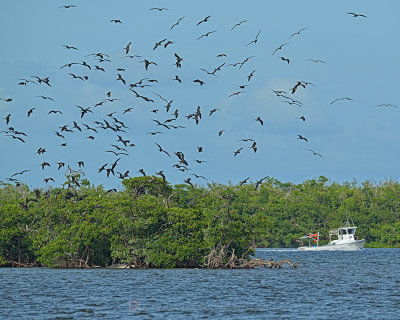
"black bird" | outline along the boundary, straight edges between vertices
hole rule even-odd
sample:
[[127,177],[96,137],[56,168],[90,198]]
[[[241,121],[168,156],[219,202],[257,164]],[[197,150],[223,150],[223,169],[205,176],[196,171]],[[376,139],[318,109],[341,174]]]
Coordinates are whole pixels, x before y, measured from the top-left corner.
[[193,80],[193,82],[201,84],[199,85],[202,86],[204,85],[204,81],[203,81],[199,79],[195,79],[197,80]]
[[118,78],[116,80],[118,81],[119,80],[125,85],[126,85],[126,81],[125,80],[120,73],[119,75],[118,73]]
[[176,26],[178,26],[181,20],[185,18],[183,17],[182,17],[178,19],[178,21],[171,26],[170,31]]
[[79,49],[73,46],[65,45],[65,44],[61,46],[63,46],[67,49],[70,49],[77,50]]
[[122,21],[118,19],[114,19],[110,20],[110,22],[119,23],[120,23],[121,25]]
[[234,152],[234,156],[236,156],[240,153],[243,148],[242,146],[241,148],[240,148]]
[[76,121],[73,121],[74,127],[75,128],[79,130],[80,131],[82,131],[80,127],[79,126]]
[[260,122],[261,125],[265,124],[264,123],[262,119],[258,116],[255,120],[256,121]]
[[8,125],[10,121],[11,117],[11,114],[9,114],[4,118],[2,118],[6,120],[6,124]]
[[298,87],[301,86],[304,88],[307,86],[301,81],[298,81],[295,86],[291,89],[291,93],[294,94],[297,90]]
[[29,172],[31,170],[26,169],[24,170],[23,170],[19,172],[15,173],[12,175],[10,176],[13,177],[17,175],[21,175],[26,172]]
[[191,182],[191,178],[190,177],[184,180],[184,182],[188,184],[193,188],[193,184]]
[[282,50],[282,48],[288,44],[290,43],[288,42],[286,43],[285,43],[281,45],[277,48],[276,48],[272,54],[273,56],[278,50]]
[[163,152],[170,157],[171,157],[169,153],[167,151],[163,150],[161,146],[157,143],[155,143],[158,147],[159,148],[159,152]]
[[211,110],[210,111],[209,116],[210,116],[217,111],[221,111],[219,110],[221,109],[215,108]]
[[155,7],[148,9],[151,10],[156,10],[162,12],[160,11],[166,10],[170,10],[167,8],[162,8]]
[[57,136],[63,138],[64,139],[66,138],[62,135],[57,131],[55,132]]
[[296,135],[299,137],[297,138],[305,141],[308,142],[307,138],[306,138],[301,135]]
[[183,81],[178,77],[180,76],[176,75],[175,74],[175,79],[172,79],[178,81],[180,83]]
[[265,177],[257,181],[255,187],[255,192],[257,190],[259,186],[264,180],[268,178],[268,177],[269,176]]
[[256,154],[257,150],[257,146],[255,141],[254,141],[251,147],[248,147],[253,149]]
[[142,60],[144,61],[140,61],[145,64],[145,69],[148,70],[148,68],[151,64],[156,65],[157,65],[157,63],[150,61],[146,59]]
[[32,108],[28,111],[27,115],[29,118],[32,113],[36,108]]
[[247,183],[248,179],[250,179],[250,177],[247,177],[247,178],[239,182],[239,186],[241,186],[246,183]]
[[300,30],[296,32],[289,36],[291,37],[288,38],[294,37],[292,36],[298,35],[303,31],[309,29],[307,28],[304,28],[300,29]]
[[174,54],[176,58],[176,63],[175,63],[177,67],[177,68],[181,68],[181,63],[183,60],[182,56],[181,58],[177,53],[174,53]]
[[195,174],[190,174],[196,177],[197,179],[201,178],[202,179],[207,180],[207,178],[203,176]]
[[367,16],[363,14],[359,14],[351,12],[347,12],[347,14],[351,15],[356,18],[356,17],[360,17],[369,18]]
[[144,176],[146,176],[146,174],[142,168],[141,169],[140,168],[138,172],[142,174]]
[[166,177],[163,171],[161,169],[160,171],[155,173],[157,175],[161,176],[164,182],[166,181]]
[[45,167],[48,166],[50,167],[51,165],[47,162],[43,162],[41,165],[43,171]]
[[261,30],[259,30],[259,32],[257,34],[255,39],[250,42],[245,46],[247,46],[253,43],[256,44],[258,40],[258,37],[261,32]]
[[286,61],[289,65],[290,62],[290,59],[286,58],[282,56],[278,58],[280,58],[282,61]]
[[248,75],[247,79],[248,77],[248,81],[250,81],[252,77],[253,77],[256,70],[254,70]]
[[330,103],[331,104],[332,104],[338,101],[346,100],[353,101],[352,99],[347,97],[342,97],[344,98],[337,98]]
[[58,165],[58,170],[59,170],[66,165],[65,164],[64,162],[56,162]]
[[208,16],[206,17],[202,20],[198,22],[196,26],[197,26],[208,21],[211,17],[212,16]]
[[164,39],[162,40],[161,40],[155,43],[154,47],[153,48],[154,51],[159,45],[160,47],[162,43],[168,39]]
[[58,113],[63,114],[62,111],[58,110],[51,110],[47,113],[49,114],[53,114],[51,113],[57,114]]
[[305,116],[301,116],[298,118],[296,118],[302,120],[304,122],[306,120]]
[[314,151],[310,149],[306,149],[311,152],[316,156],[320,156],[318,157],[324,158],[321,154]]
[[78,105],[75,106],[78,107],[81,111],[81,117],[82,119],[84,115],[89,112],[93,113],[94,112],[90,110],[90,107],[86,108],[84,108]]
[[322,60],[316,59],[306,59],[306,61],[311,61],[315,63],[322,63],[326,64],[326,62]]
[[247,20],[244,20],[240,21],[241,22],[235,24],[231,29],[231,31],[237,27],[238,26],[239,26],[244,23],[248,21]]
[[42,99],[47,100],[47,99],[53,101],[54,103],[54,99],[50,97],[46,96],[38,96],[36,97],[41,97]]
[[197,38],[197,40],[198,40],[204,37],[207,37],[211,34],[217,32],[217,30],[212,30],[214,31],[210,31],[204,34]]
[[107,163],[105,164],[98,169],[98,173],[100,173],[106,169]]
[[79,161],[77,162],[79,167],[84,167],[84,162],[83,161]]

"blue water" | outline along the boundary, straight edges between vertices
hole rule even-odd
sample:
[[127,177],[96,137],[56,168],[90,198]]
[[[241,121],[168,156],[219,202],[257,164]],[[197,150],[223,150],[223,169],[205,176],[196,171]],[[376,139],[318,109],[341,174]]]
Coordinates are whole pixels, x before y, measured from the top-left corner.
[[123,319],[127,318],[148,319],[160,318],[167,319],[353,319],[400,319],[400,249],[366,249],[355,252],[300,252],[293,250],[277,250],[259,249],[256,256],[267,259],[282,260],[288,258],[301,264],[296,270],[286,265],[281,269],[229,270],[178,269],[174,270],[122,270],[108,269],[72,270],[41,268],[0,268],[0,319]]

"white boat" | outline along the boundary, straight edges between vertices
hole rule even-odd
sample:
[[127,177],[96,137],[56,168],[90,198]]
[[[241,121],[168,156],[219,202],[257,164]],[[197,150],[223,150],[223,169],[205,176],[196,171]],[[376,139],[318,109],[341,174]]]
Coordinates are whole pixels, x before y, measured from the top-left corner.
[[[311,234],[311,233],[300,238],[299,238],[298,242],[302,245],[297,250],[310,251],[351,251],[363,249],[365,241],[365,239],[359,240],[355,233],[357,227],[353,226],[347,221],[343,226],[335,230],[329,231],[329,243],[326,245],[319,246],[319,241],[320,233]],[[303,239],[309,239],[309,246],[303,246],[302,244]],[[337,237],[337,239],[332,240],[332,236]]]

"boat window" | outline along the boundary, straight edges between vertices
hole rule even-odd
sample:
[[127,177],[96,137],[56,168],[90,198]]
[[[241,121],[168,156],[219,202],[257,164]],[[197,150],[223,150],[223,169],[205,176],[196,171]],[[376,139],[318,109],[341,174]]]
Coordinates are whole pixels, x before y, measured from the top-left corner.
[[346,229],[340,229],[339,231],[340,235],[342,235],[346,234]]
[[354,234],[355,229],[348,229],[348,234]]

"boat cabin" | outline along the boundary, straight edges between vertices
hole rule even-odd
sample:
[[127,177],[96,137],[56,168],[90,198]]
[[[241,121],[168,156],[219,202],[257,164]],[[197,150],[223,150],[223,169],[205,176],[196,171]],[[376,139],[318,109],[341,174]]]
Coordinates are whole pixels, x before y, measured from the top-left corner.
[[329,241],[332,241],[332,236],[337,236],[337,239],[333,239],[336,240],[356,240],[355,235],[355,231],[357,228],[358,227],[354,227],[346,226],[347,227],[342,227],[335,230],[333,230],[329,231]]

